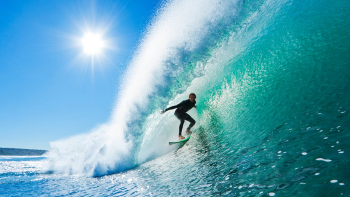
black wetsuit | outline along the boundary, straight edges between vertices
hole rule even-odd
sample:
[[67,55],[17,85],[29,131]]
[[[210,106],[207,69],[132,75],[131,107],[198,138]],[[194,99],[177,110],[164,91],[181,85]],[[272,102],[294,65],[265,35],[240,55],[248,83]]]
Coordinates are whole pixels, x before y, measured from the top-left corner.
[[167,108],[165,111],[171,110],[176,108],[175,115],[181,122],[179,126],[179,135],[181,135],[184,122],[186,120],[190,122],[190,126],[186,129],[189,130],[193,127],[196,122],[190,115],[186,113],[188,111],[195,106],[196,102],[197,101],[192,102],[188,99],[183,101],[177,105]]

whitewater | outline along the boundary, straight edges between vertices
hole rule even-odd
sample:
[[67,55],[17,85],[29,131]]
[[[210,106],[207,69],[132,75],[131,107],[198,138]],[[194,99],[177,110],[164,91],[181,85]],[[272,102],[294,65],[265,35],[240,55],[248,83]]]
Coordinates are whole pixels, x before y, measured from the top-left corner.
[[[122,80],[110,120],[88,133],[53,142],[48,153],[42,157],[0,157],[0,195],[9,196],[31,195],[36,196],[125,196],[331,196],[350,196],[349,160],[350,156],[350,121],[349,117],[350,103],[350,2],[345,0],[336,1],[244,0],[175,0],[165,2],[157,12],[147,28]],[[197,94],[197,108],[188,112],[197,121],[190,140],[186,144],[169,146],[168,142],[177,139],[178,121],[171,111],[161,115],[160,111],[187,99],[190,92]]]

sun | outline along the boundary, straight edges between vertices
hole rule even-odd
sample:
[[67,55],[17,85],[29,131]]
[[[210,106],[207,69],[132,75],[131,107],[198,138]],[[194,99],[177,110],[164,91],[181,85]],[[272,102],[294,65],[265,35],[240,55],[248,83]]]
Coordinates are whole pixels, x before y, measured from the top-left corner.
[[104,47],[104,42],[101,37],[100,35],[92,33],[86,33],[82,39],[82,44],[84,52],[90,55],[96,55],[102,52],[102,50]]

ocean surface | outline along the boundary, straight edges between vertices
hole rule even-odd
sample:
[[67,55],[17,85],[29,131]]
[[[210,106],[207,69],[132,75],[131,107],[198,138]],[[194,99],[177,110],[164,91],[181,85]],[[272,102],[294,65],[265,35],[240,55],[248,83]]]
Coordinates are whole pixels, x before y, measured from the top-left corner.
[[[110,120],[89,133],[53,142],[50,151],[42,157],[0,157],[0,196],[225,196],[350,196],[350,0],[331,1],[327,0],[232,0],[176,0],[165,3],[157,12],[147,28],[122,80]],[[185,100],[191,92],[197,93],[197,109],[193,109],[188,113],[197,120],[191,139],[185,144],[168,146],[168,142],[176,139],[179,122],[171,111],[161,115],[161,110]]]

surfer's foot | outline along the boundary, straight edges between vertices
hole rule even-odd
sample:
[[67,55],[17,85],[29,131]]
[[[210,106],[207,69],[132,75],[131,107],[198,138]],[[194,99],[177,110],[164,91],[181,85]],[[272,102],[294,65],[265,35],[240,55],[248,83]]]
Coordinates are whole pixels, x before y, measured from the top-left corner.
[[192,135],[192,132],[188,130],[186,130],[186,133],[190,135],[191,133]]
[[178,138],[180,139],[178,140],[181,140],[185,139],[185,137],[181,135],[180,134]]

